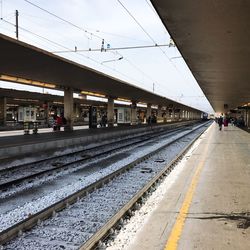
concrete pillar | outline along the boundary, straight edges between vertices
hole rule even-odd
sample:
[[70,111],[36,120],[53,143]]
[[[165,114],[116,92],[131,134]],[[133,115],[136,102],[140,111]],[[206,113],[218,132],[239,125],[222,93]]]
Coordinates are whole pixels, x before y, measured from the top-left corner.
[[133,101],[131,107],[131,125],[133,125],[137,124],[137,107],[136,102]]
[[250,128],[250,106],[248,106],[247,109],[247,117],[246,124],[247,128]]
[[177,109],[175,106],[173,109],[173,119],[174,121],[178,120],[178,116]]
[[1,97],[0,100],[0,125],[5,126],[6,124],[6,111],[7,107],[6,102],[6,97]]
[[74,116],[75,118],[79,118],[81,114],[80,105],[80,103],[75,103],[74,106]]
[[247,106],[244,113],[245,114],[244,117],[245,126],[247,127],[248,125],[248,113]]
[[73,130],[73,98],[73,90],[72,88],[68,88],[64,90],[64,117],[65,117],[67,121],[67,125],[65,126],[65,130]]
[[50,107],[49,106],[49,102],[45,101],[43,105],[44,107],[44,114],[45,124],[47,124],[48,126],[49,120],[49,113]]
[[[170,114],[170,110],[171,109],[167,108],[167,120],[171,120],[172,118]],[[173,114],[173,111],[172,112]]]
[[165,106],[163,110],[162,113],[163,111],[162,116],[163,114],[162,118],[164,123],[168,122],[167,121],[167,109]]
[[163,114],[162,110],[162,106],[160,105],[158,105],[157,116],[157,122],[160,121],[158,122],[163,122],[163,121],[162,112]]
[[113,127],[114,125],[114,98],[108,97],[107,110],[107,119],[108,127]]
[[179,120],[183,119],[182,118],[182,111],[183,110],[179,109],[179,113],[178,117],[179,115]]
[[182,117],[182,109],[180,107],[179,114],[179,118],[181,121]]
[[146,117],[148,121],[149,116],[151,116],[152,109],[151,108],[152,104],[147,104],[147,108]]

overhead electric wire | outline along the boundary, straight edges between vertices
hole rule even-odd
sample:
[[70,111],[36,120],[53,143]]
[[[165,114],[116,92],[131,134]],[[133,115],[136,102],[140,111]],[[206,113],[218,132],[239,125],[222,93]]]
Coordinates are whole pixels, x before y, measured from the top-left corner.
[[168,44],[159,44],[161,45],[156,44],[154,45],[148,45],[134,46],[120,47],[112,48],[100,49],[98,48],[94,49],[88,48],[90,49],[81,49],[66,51],[54,51],[51,53],[58,53],[75,52],[102,52],[122,50],[137,49],[153,48],[158,47],[166,47],[170,45]]
[[38,5],[33,3],[28,0],[24,0],[24,1],[37,8],[45,12],[62,21],[70,25],[83,31],[88,34],[97,38],[101,40],[103,40],[103,38],[90,32],[87,30],[69,21],[51,12],[43,8]]
[[[144,28],[140,23],[133,15],[122,3],[120,0],[117,0],[118,2],[125,10],[129,15],[138,25],[150,39],[154,44],[158,44],[157,43],[154,39]],[[172,63],[170,59],[166,53],[165,52],[160,46],[159,48],[162,52],[168,59],[168,60],[175,68],[177,67],[173,64]]]
[[[67,49],[70,49],[65,46],[51,40],[35,33],[27,29],[22,27],[19,25],[19,29],[23,30],[42,39],[43,39],[60,47]],[[16,25],[8,21],[3,19],[2,21],[7,23],[13,26],[14,26]]]
[[[29,17],[34,17],[29,15],[22,13],[18,15],[23,17],[21,18],[23,18],[30,22],[31,21],[31,19],[34,24],[39,25],[41,24],[38,22],[33,20]],[[65,36],[64,37],[64,32],[63,34],[56,31],[53,31],[53,33],[61,37],[61,38],[69,40],[73,42],[74,43],[76,43],[76,41],[71,38],[69,38]],[[65,50],[65,52],[70,52],[70,50]],[[51,49],[48,50],[51,51]],[[53,53],[55,52],[50,52]]]
[[[124,8],[129,15],[138,25],[151,40],[152,41],[156,44],[158,43],[152,38],[152,37],[144,28],[140,23],[133,15],[125,6],[120,0],[117,0],[120,5]],[[179,75],[184,79],[182,80],[186,80],[180,71],[172,61],[168,55],[166,53],[161,47],[158,47],[167,58],[170,63],[175,69]]]
[[130,16],[140,27],[144,32],[150,39],[152,41],[156,44],[157,44],[151,36],[144,28],[137,20],[131,13],[123,4],[120,0],[117,0],[119,3],[126,11]]
[[150,4],[148,0],[145,0],[145,1],[147,4],[157,17],[159,20],[159,18],[158,14],[152,5],[150,1]]
[[[45,9],[33,3],[28,0],[24,0],[24,1],[45,12],[59,19],[60,20],[65,22],[91,35],[100,39],[104,40],[104,39],[88,31],[77,25]],[[154,43],[156,45],[144,46],[138,46],[137,48],[157,47],[159,47],[160,48],[163,53],[167,56],[165,53],[160,47],[165,46],[169,46],[167,45],[158,45],[153,38],[143,27],[122,3],[118,0],[118,1],[123,7],[127,12],[141,28]],[[55,51],[51,53],[60,53],[77,52],[81,52],[98,51],[102,51],[99,49],[91,49],[87,50],[75,50],[59,51]],[[136,46],[135,46],[133,47],[114,48],[106,49],[106,51],[111,50],[131,49],[136,48]],[[169,58],[168,58],[170,62],[171,62]],[[149,4],[148,1],[147,4]]]
[[[98,61],[92,58],[81,54],[82,53],[76,53],[79,55],[96,63],[111,70],[116,72],[125,77],[128,79],[133,80],[131,81],[139,83],[141,84],[138,80],[127,75],[117,70]],[[71,50],[71,49],[65,46],[53,41],[35,33],[20,26],[19,27],[20,29],[25,31],[29,33],[47,41],[51,43],[55,44],[55,45],[65,49]],[[13,26],[15,26],[16,25],[8,21],[3,19],[2,21],[3,21]]]
[[[101,39],[100,37],[93,34],[82,28],[77,25],[76,25],[69,21],[64,19],[53,13],[27,0],[23,0],[26,2],[55,17],[67,23],[88,33]],[[169,46],[167,45],[158,45],[154,40],[147,32],[142,26],[141,27],[151,39],[155,44],[156,45],[142,46],[137,46],[125,47],[115,48],[105,49],[106,51],[111,50],[116,50],[129,49],[142,48],[146,48],[162,46]],[[81,50],[71,50],[67,48],[67,51],[55,51],[51,53],[61,53],[76,52],[80,52],[97,51],[101,51],[101,49],[97,49]],[[145,75],[146,74],[142,71],[140,69],[139,71],[142,73]],[[139,25],[141,24],[135,19],[134,19],[138,24]],[[127,58],[126,60],[131,63]],[[128,13],[130,12],[126,9],[128,12]],[[138,67],[136,67],[137,69],[138,70]],[[133,17],[132,14],[131,17]],[[119,71],[115,70],[116,71],[118,72]],[[123,73],[119,72],[120,73],[122,74]],[[103,65],[102,62],[101,64]],[[89,56],[88,58],[90,58]],[[110,68],[109,66],[108,68]],[[124,7],[125,9],[125,6]]]

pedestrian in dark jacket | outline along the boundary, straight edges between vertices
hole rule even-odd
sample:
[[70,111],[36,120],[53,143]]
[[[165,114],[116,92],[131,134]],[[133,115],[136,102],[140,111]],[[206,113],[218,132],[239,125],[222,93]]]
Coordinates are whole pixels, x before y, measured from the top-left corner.
[[219,130],[221,131],[222,129],[223,119],[221,115],[218,119]]

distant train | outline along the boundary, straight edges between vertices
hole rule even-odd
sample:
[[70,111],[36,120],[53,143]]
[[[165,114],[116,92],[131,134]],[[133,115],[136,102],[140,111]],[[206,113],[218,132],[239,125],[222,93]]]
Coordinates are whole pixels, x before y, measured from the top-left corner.
[[201,119],[204,121],[212,119],[214,119],[214,114],[202,113],[202,115]]

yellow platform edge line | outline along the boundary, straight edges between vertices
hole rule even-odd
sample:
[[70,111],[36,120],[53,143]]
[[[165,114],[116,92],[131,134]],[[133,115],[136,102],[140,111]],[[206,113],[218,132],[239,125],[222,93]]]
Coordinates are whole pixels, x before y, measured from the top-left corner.
[[[184,225],[193,197],[196,187],[198,183],[200,174],[203,167],[205,163],[205,159],[207,154],[208,148],[209,143],[207,143],[204,151],[203,152],[203,156],[201,160],[199,161],[198,166],[195,172],[189,187],[182,205],[179,213],[176,219],[176,221],[173,227],[164,250],[176,250],[178,246],[178,242],[180,238]],[[211,133],[208,139],[208,141],[211,137]]]

